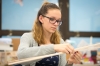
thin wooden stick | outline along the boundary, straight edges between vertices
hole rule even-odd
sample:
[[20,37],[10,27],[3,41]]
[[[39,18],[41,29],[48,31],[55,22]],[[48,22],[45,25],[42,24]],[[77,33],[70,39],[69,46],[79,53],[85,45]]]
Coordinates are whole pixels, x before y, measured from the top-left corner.
[[[8,65],[18,64],[26,62],[32,61],[44,58],[57,55],[64,54],[63,52],[60,52],[52,54],[42,56],[34,57],[24,59],[16,60],[12,62],[9,62]],[[78,48],[77,48],[74,50],[83,51],[85,49],[87,49],[91,47],[95,47],[100,48],[100,43],[96,44],[91,45]]]
[[[94,50],[94,48],[98,48],[96,49],[100,48],[100,43],[96,43],[98,44],[94,44],[82,47],[76,48],[75,50],[81,51],[88,50],[90,47],[90,50]],[[92,47],[93,47],[93,48],[92,49]]]
[[57,55],[64,54],[61,52],[57,53],[47,55],[34,57],[24,59],[16,60],[13,62],[8,63],[8,65],[10,65],[22,63],[32,61],[44,58]]

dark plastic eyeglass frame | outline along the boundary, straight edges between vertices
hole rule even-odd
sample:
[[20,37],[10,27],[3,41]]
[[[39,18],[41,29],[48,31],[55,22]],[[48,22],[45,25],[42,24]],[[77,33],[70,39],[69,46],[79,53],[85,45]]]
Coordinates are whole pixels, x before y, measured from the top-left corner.
[[41,16],[48,18],[49,20],[50,23],[52,23],[52,24],[57,23],[55,22],[59,23],[59,27],[62,23],[62,21],[58,22],[58,20],[55,19],[55,20],[54,23],[51,22],[50,21],[51,21],[51,17],[48,17],[44,15]]

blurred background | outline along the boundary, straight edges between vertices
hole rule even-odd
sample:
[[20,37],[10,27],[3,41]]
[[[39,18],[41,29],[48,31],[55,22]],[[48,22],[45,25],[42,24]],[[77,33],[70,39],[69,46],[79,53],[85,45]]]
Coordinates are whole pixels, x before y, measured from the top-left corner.
[[62,22],[63,22],[61,26],[59,26],[59,29],[62,35],[62,37],[66,42],[70,42],[75,48],[80,44],[84,43],[87,44],[93,44],[100,43],[100,0],[0,0],[0,32],[0,36],[1,40],[3,38],[12,39],[10,45],[12,42],[13,50],[15,50],[16,51],[19,44],[20,38],[22,34],[26,32],[30,32],[31,31],[39,9],[43,3],[44,2],[46,1],[51,2],[56,4],[61,8],[62,16]]
[[99,5],[100,1],[100,0],[36,0],[38,1],[30,0],[0,0],[0,10],[1,14],[0,21],[0,37],[3,38],[20,38],[20,37],[24,32],[28,32],[32,30],[33,25],[37,15],[37,13],[39,9],[43,3],[43,2],[48,1],[56,4],[61,7],[62,13],[62,22],[63,22],[61,26],[59,28],[60,31],[64,40],[71,40],[75,45],[74,44],[75,48],[77,44],[82,40],[84,40],[88,42],[89,44],[90,40],[90,36],[94,37],[93,38],[93,44],[99,42],[100,42],[100,3]]

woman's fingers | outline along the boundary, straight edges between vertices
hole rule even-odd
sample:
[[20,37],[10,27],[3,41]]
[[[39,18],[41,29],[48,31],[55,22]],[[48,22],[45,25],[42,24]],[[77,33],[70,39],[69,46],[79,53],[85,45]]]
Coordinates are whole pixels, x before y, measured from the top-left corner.
[[80,55],[79,56],[77,52],[76,54],[74,54],[76,59],[79,61],[81,60]]
[[77,51],[77,53],[76,53],[80,60],[81,59],[82,61],[82,54],[81,53]]
[[69,47],[65,47],[65,48],[69,55],[70,53],[71,55],[72,51]]
[[76,57],[73,58],[75,59],[74,63],[77,63],[75,64],[79,63],[79,62]]
[[70,57],[69,61],[76,64],[79,62],[73,53]]
[[74,48],[69,44],[57,44],[59,45],[54,45],[54,47],[55,51],[59,52],[63,52],[67,54],[72,54],[74,52]]
[[77,63],[80,63],[82,58],[82,54],[80,52],[76,51],[74,54],[74,58],[76,59]]
[[74,47],[70,44],[69,43],[67,44],[70,49],[74,50]]
[[67,54],[71,54],[70,53],[65,47],[63,51],[63,52]]
[[74,52],[74,48],[69,44],[64,44],[66,49],[67,52],[68,50],[69,54],[72,54]]
[[69,60],[69,61],[73,63],[78,64],[80,63],[82,59],[82,55],[79,51],[75,51],[74,53],[70,55]]

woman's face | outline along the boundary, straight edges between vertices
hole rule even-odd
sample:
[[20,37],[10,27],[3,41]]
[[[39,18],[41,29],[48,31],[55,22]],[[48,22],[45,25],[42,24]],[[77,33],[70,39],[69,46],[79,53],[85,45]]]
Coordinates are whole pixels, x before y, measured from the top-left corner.
[[43,30],[44,30],[50,33],[54,33],[57,29],[59,25],[60,22],[61,24],[61,14],[60,10],[56,9],[52,9],[48,10],[48,11],[46,15],[42,15],[42,24]]

